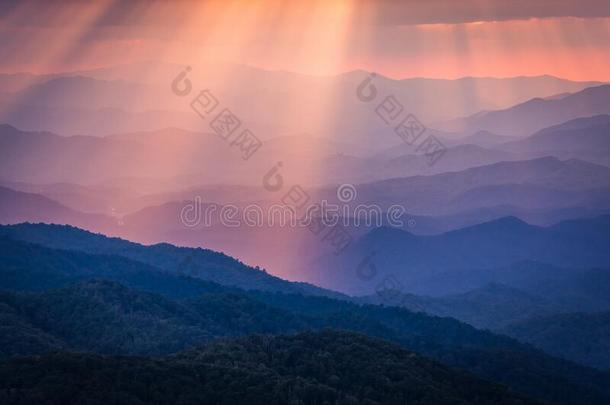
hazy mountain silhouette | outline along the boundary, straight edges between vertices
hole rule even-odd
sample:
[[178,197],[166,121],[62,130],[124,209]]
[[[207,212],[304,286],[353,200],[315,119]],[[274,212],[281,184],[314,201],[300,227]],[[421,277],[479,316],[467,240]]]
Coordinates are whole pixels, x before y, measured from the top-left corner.
[[[434,236],[417,236],[401,230],[389,228],[379,228],[363,236],[340,257],[328,255],[308,265],[310,281],[329,288],[351,293],[370,294],[384,277],[394,275],[402,284],[407,292],[437,295],[461,290],[452,274],[467,275],[470,268],[477,275],[478,269],[500,267],[524,260],[534,260],[558,266],[579,267],[610,267],[610,254],[607,249],[610,232],[610,216],[568,221],[546,228],[530,225],[514,217],[508,217]],[[371,252],[375,252],[374,263],[379,274],[375,283],[359,277],[356,272],[362,262]]]
[[[482,187],[519,184],[557,190],[576,191],[606,188],[610,186],[610,168],[578,160],[563,161],[552,157],[546,157],[522,161],[501,162],[454,172],[443,173],[430,176],[416,176],[391,179],[358,185],[358,201],[374,201],[382,205],[403,204],[409,213],[417,215],[422,214],[431,215],[446,214],[454,211],[451,203],[461,195],[471,190]],[[457,208],[459,212],[465,209],[463,205]],[[476,207],[481,205],[474,201],[472,205]],[[332,192],[328,191],[329,199]]]
[[[170,126],[196,130],[199,119],[189,108],[187,101],[174,95],[169,88],[170,83],[185,67],[180,65],[149,62],[85,71],[19,78],[19,83],[15,85],[16,77],[0,75],[0,92],[7,93],[1,98],[0,121],[31,130],[46,130],[67,134],[103,134],[141,130],[154,130]],[[372,146],[370,133],[388,133],[387,137],[378,137],[377,142],[386,138],[392,142],[396,138],[375,113],[355,97],[356,88],[370,74],[360,70],[334,76],[311,76],[295,73],[264,70],[252,67],[208,61],[199,67],[193,66],[190,78],[197,87],[211,89],[218,99],[258,132],[275,136],[285,133],[309,132],[318,136],[344,140],[355,139],[364,146]],[[548,76],[504,78],[464,78],[453,80],[414,78],[397,80],[378,75],[375,82],[381,95],[394,95],[407,110],[431,127],[437,122],[470,115],[480,111],[507,108],[535,97],[547,97],[566,92],[573,92],[601,84],[596,82],[575,82]],[[331,125],[318,125],[319,102],[330,97],[336,100],[336,121]],[[232,78],[229,86],[225,79],[228,74]],[[87,118],[91,125],[79,116]]]
[[[357,198],[352,204],[374,202],[386,208],[394,204],[402,204],[408,212],[403,219],[406,230],[419,234],[435,234],[512,215],[536,224],[545,225],[582,216],[591,217],[606,213],[610,208],[610,168],[576,160],[563,161],[548,157],[525,161],[503,162],[456,172],[393,179],[357,185]],[[2,220],[6,223],[26,221],[40,221],[81,226],[91,230],[124,237],[144,243],[172,242],[188,246],[208,246],[262,266],[284,276],[306,273],[303,263],[329,250],[306,230],[280,227],[249,227],[227,228],[215,222],[208,227],[187,228],[180,220],[181,210],[197,196],[207,203],[247,205],[254,203],[264,207],[277,202],[263,187],[214,186],[187,188],[183,191],[144,196],[136,191],[139,184],[144,189],[164,188],[163,182],[135,181],[135,187],[118,186],[44,186],[43,193],[69,203],[74,208],[86,209],[90,200],[100,194],[99,202],[106,206],[106,216],[89,216],[73,210],[58,210],[55,202],[29,194],[30,203],[19,206],[21,200],[8,197],[22,194],[7,193],[1,198],[5,206]],[[336,188],[308,189],[313,201],[336,201]],[[137,134],[115,146],[128,145],[144,135]],[[354,237],[370,230],[371,226],[352,229]],[[147,165],[158,168],[164,164],[151,160]],[[104,141],[97,138],[86,138],[86,143]],[[24,212],[25,207],[31,206],[37,200],[36,207]],[[93,164],[83,157],[82,164]],[[165,134],[156,134],[159,139],[165,139]],[[117,206],[117,210],[108,212],[108,208]],[[183,188],[178,183],[168,187]],[[190,135],[184,134],[185,143]],[[108,199],[111,193],[116,199]],[[125,211],[136,211],[125,215]]]
[[513,137],[502,135],[495,134],[484,130],[482,130],[470,135],[460,138],[456,140],[451,140],[454,142],[459,142],[463,144],[472,144],[484,147],[491,147],[505,143],[509,142],[515,138]]
[[110,215],[115,215],[128,211],[141,208],[141,204],[146,205],[146,202],[140,202],[140,198],[143,197],[140,193],[146,188],[146,184],[140,184],[141,191],[136,190],[123,186],[105,186],[102,184],[85,186],[73,183],[60,183],[38,184],[15,182],[8,181],[3,183],[4,188],[9,188],[15,191],[40,195],[57,202],[67,207],[77,211],[83,210],[89,213],[96,213]]
[[558,99],[543,99],[538,97],[505,109],[480,113],[469,117],[452,121],[443,127],[456,131],[465,131],[472,132],[484,130],[503,135],[524,136],[529,135],[544,128],[574,119],[596,115],[610,113],[610,85],[603,85],[588,88]]
[[[260,185],[262,177],[269,171],[274,162],[285,161],[284,175],[304,185],[317,185],[364,182],[389,178],[463,170],[475,166],[517,159],[518,155],[509,152],[484,148],[473,145],[460,145],[449,147],[437,164],[431,167],[427,157],[404,145],[380,154],[347,142],[322,139],[307,135],[285,136],[268,140],[251,159],[245,162],[237,149],[210,132],[200,133],[171,128],[150,132],[129,133],[104,137],[78,136],[66,137],[46,132],[33,132],[21,131],[9,125],[0,125],[1,169],[4,182],[47,183],[74,183],[88,185],[111,182],[106,186],[117,187],[112,181],[121,178],[139,178],[161,184],[174,182],[174,190],[202,184],[223,184]],[[164,191],[162,186],[152,193]]]
[[106,216],[98,214],[88,214],[73,210],[43,196],[37,194],[20,192],[9,189],[10,188],[0,187],[0,223],[5,224],[14,224],[28,221],[33,222],[37,222],[69,224],[87,229],[100,231],[109,230],[116,224],[116,220]]
[[563,159],[574,158],[584,159],[589,161],[607,165],[610,165],[610,131],[610,115],[599,115],[591,117],[577,119],[544,129],[524,139],[500,145],[503,150],[530,156],[541,156],[552,155]]
[[110,134],[143,131],[154,131],[169,127],[179,127],[193,131],[201,130],[202,122],[199,116],[190,111],[148,110],[137,112],[131,112],[123,109],[106,107],[97,109],[87,109],[86,105],[71,107],[58,107],[36,104],[12,104],[10,99],[5,102],[0,102],[0,122],[7,123],[27,131],[49,131],[66,135],[81,135],[104,136]]
[[538,296],[524,292],[513,287],[496,283],[490,283],[464,293],[453,294],[437,297],[421,296],[405,293],[401,293],[390,300],[379,294],[364,297],[362,301],[377,304],[398,304],[402,307],[415,311],[420,311],[439,316],[448,316],[482,329],[496,330],[516,321],[527,319],[534,316],[549,315],[560,311],[564,308],[556,306],[553,302]]

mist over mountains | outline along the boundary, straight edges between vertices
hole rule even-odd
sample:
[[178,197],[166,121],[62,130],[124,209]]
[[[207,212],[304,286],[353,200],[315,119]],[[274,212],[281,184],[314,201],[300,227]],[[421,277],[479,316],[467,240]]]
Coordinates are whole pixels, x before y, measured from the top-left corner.
[[[46,130],[67,135],[100,135],[174,127],[200,132],[203,122],[190,109],[188,103],[171,93],[170,84],[186,66],[151,61],[93,70],[37,76],[21,76],[17,82],[12,75],[0,75],[0,85],[6,82],[0,93],[2,121],[26,130],[35,131]],[[309,132],[325,137],[338,132],[371,146],[366,140],[371,132],[383,128],[376,119],[375,113],[367,113],[355,95],[356,87],[371,73],[362,71],[355,71],[335,76],[312,76],[280,71],[268,71],[247,66],[214,61],[205,61],[200,65],[192,67],[192,82],[200,89],[209,88],[213,94],[266,139],[270,130],[276,134]],[[376,85],[381,93],[393,94],[403,105],[404,109],[416,115],[425,123],[435,123],[474,114],[480,111],[507,108],[535,97],[546,97],[576,92],[602,83],[596,82],[576,82],[548,76],[507,78],[466,78],[455,80],[416,78],[396,80],[377,74]],[[314,111],[303,106],[316,105],[331,98],[340,100],[341,110],[335,112],[335,122],[317,126]]]
[[97,405],[367,405],[610,404],[610,72],[610,3],[602,0],[451,1],[145,1],[52,2],[24,0],[0,2],[0,404]]
[[[357,71],[331,76],[315,76],[229,64],[211,64],[189,71],[194,90],[184,99],[172,92],[171,83],[185,66],[151,62],[64,73],[0,75],[0,376],[0,399],[21,404],[48,396],[61,401],[178,402],[250,400],[254,403],[405,403],[605,403],[609,401],[608,312],[610,308],[610,93],[605,83],[570,81],[549,76],[444,80],[420,78],[396,80],[377,74],[372,82],[380,98],[367,105],[355,92],[370,73]],[[306,194],[307,204],[334,203],[350,243],[338,254],[328,231],[270,223],[229,225],[219,213],[208,223],[202,219],[206,208],[233,209],[241,215],[254,206],[264,212],[287,201],[296,188]],[[188,105],[206,87],[263,143],[250,159],[244,160],[231,140],[214,132],[212,115],[203,119]],[[419,142],[406,143],[395,131],[398,120],[385,124],[380,103],[391,95],[400,103],[400,115],[413,114],[425,128],[421,139],[435,139],[442,145],[442,155],[434,163]],[[399,224],[363,217],[375,206],[384,218],[393,206],[403,207]],[[194,223],[185,222],[184,211],[195,213]],[[161,386],[172,388],[150,392],[143,385]],[[109,381],[108,372],[123,376]],[[339,190],[350,189],[348,199]]]

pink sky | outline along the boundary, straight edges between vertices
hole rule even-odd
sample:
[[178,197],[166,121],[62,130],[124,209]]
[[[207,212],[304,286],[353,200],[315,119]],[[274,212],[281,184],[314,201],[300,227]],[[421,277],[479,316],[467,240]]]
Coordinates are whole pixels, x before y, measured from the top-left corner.
[[204,60],[223,59],[270,69],[279,69],[312,74],[331,74],[354,69],[374,70],[395,78],[486,76],[500,77],[547,74],[578,80],[610,80],[610,2],[593,0],[571,1],[558,0],[522,1],[473,0],[459,3],[447,0],[413,1],[318,1],[148,2],[121,2],[104,0],[89,4],[68,1],[62,6],[48,6],[43,1],[9,2],[0,7],[0,72],[24,71],[39,72],[74,70],[147,60],[155,60],[191,64]]

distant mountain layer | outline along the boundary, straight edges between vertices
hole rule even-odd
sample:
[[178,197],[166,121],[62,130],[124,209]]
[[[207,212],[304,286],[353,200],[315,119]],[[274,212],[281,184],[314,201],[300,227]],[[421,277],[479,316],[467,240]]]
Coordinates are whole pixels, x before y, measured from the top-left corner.
[[[532,260],[559,266],[583,268],[598,266],[604,268],[610,267],[610,252],[607,248],[610,242],[610,216],[567,221],[545,228],[530,225],[514,217],[509,217],[433,236],[417,236],[407,232],[391,228],[379,228],[363,236],[340,256],[325,255],[308,266],[310,272],[304,272],[310,282],[350,293],[370,294],[384,277],[391,275],[401,282],[407,292],[436,295],[462,291],[476,287],[476,280],[480,278],[478,269],[503,267],[519,261]],[[372,282],[366,274],[370,266],[374,266],[376,278]]]
[[562,124],[546,128],[524,139],[505,143],[500,146],[503,150],[532,157],[552,155],[561,158],[577,158],[606,165],[610,165],[610,115],[598,115],[592,117],[580,118],[566,122]]
[[464,144],[471,144],[478,145],[484,147],[492,147],[501,144],[509,142],[516,139],[513,137],[502,135],[495,134],[485,130],[481,130],[473,134],[459,139],[455,141]]
[[[358,188],[358,198],[354,203],[371,201],[383,206],[402,204],[411,215],[442,215],[459,213],[477,208],[512,205],[525,209],[574,207],[597,208],[610,200],[604,193],[604,189],[610,189],[610,167],[575,159],[563,160],[548,156],[527,160],[515,160],[503,154],[470,145],[449,148],[440,166],[446,171],[453,167],[454,171],[423,176],[409,176],[421,164],[428,166],[416,156],[406,155],[386,161],[357,159],[348,165],[355,172],[339,174],[348,167],[335,166],[334,175],[356,180],[365,168],[384,167],[379,171],[374,170],[368,174],[383,179],[370,182],[350,182]],[[205,186],[207,175],[173,183],[165,177],[155,182],[145,177],[111,185],[100,184],[88,187],[66,184],[46,185],[40,186],[9,182],[5,188],[40,194],[80,211],[101,210],[108,216],[172,202],[188,201],[199,195],[209,202],[226,203],[274,201],[274,195],[261,187],[262,176],[269,171],[268,165],[257,174],[250,166],[241,164],[239,169],[230,176],[241,177],[239,170],[251,172],[247,176],[257,183],[252,186]],[[12,141],[7,141],[6,158],[0,165],[5,167],[4,176],[11,177],[50,180],[64,175],[53,175],[54,170],[70,173],[65,176],[73,180],[89,177],[88,171],[110,162],[94,162],[83,157],[94,148],[104,148],[104,142],[95,138],[83,140],[57,137],[58,145],[34,142],[30,151],[33,155],[46,154],[35,162],[17,158],[9,150],[22,148]],[[58,148],[59,155],[67,152],[62,143],[93,143],[84,149],[77,147],[62,165],[55,167],[55,159],[50,159],[44,151],[44,144],[50,151]],[[336,186],[313,187],[304,185],[310,194],[320,199],[336,200]],[[142,144],[124,145],[124,141],[118,141],[112,148],[143,147],[137,154],[148,153]],[[135,163],[125,155],[125,161],[112,161],[113,170],[122,171],[121,164]],[[137,168],[136,173],[154,163],[160,171],[165,163],[152,161]],[[17,132],[14,142],[26,142],[30,135],[23,137]],[[160,137],[157,147],[161,146],[169,133]],[[286,178],[294,179],[292,171],[287,171]],[[399,173],[403,175],[387,179],[382,178]],[[171,154],[164,157],[169,161],[175,157]],[[185,142],[182,153],[188,149]],[[93,178],[99,178],[99,174],[92,174]]]
[[574,119],[602,114],[610,114],[610,85],[602,85],[584,89],[569,95],[559,98],[543,99],[538,97],[509,108],[479,113],[466,118],[453,121],[446,125],[444,129],[470,132],[474,132],[482,130],[504,135],[517,136],[524,136],[529,135],[544,128]]
[[39,194],[19,192],[0,186],[0,222],[5,224],[25,222],[43,222],[68,223],[86,229],[96,229],[102,231],[109,231],[117,222],[109,217],[98,214],[87,214],[73,210]]
[[573,268],[565,268],[529,261],[498,268],[470,269],[452,272],[446,275],[448,284],[453,282],[455,289],[463,289],[468,291],[433,297],[412,295],[405,291],[398,290],[392,295],[377,294],[360,298],[364,302],[399,306],[436,315],[453,317],[476,327],[501,331],[504,327],[530,319],[562,313],[573,313],[578,312],[592,314],[602,311],[610,311],[610,269],[606,268],[581,269]]
[[[263,175],[271,169],[273,162],[280,160],[292,162],[283,171],[286,176],[305,185],[313,185],[368,181],[419,174],[431,174],[451,170],[458,170],[504,160],[514,160],[519,157],[507,151],[492,150],[473,145],[461,145],[450,147],[441,161],[432,168],[428,159],[405,145],[386,157],[374,154],[374,148],[360,147],[349,140],[343,141],[306,135],[284,136],[267,140],[249,160],[244,162],[240,149],[225,142],[207,126],[200,127],[200,133],[171,128],[148,132],[128,133],[104,137],[78,136],[66,137],[47,132],[22,131],[9,125],[0,125],[0,167],[4,182],[41,184],[50,183],[71,183],[91,185],[116,182],[120,179],[141,179],[132,183],[134,192],[158,193],[167,189],[170,183],[174,191],[191,186],[210,184],[242,184],[259,186]],[[392,135],[389,145],[394,145],[401,140]],[[154,181],[158,181],[156,190],[146,191]],[[111,183],[109,188],[117,188]]]
[[[42,76],[24,75],[0,75],[0,121],[31,130],[49,130],[72,135],[79,134],[101,135],[120,132],[152,130],[173,126],[194,130],[201,121],[189,108],[189,101],[197,95],[196,88],[187,100],[176,96],[170,90],[171,81],[185,68],[180,65],[150,63],[128,65],[82,72]],[[335,76],[319,77],[286,72],[272,72],[246,66],[215,63],[193,68],[189,77],[196,87],[211,89],[215,97],[260,132],[275,134],[306,131],[321,136],[369,138],[384,127],[378,116],[355,96],[359,84],[369,76],[369,72],[355,71]],[[414,114],[428,124],[473,114],[482,111],[509,107],[536,97],[548,97],[601,84],[597,82],[575,82],[548,76],[505,78],[464,78],[453,80],[415,78],[396,80],[377,75],[374,83],[380,94],[378,103],[391,94],[403,105],[404,110]],[[339,108],[332,126],[316,125],[321,110],[315,106],[331,94]]]
[[[520,156],[509,151],[497,150],[474,145],[451,145],[435,165],[431,166],[428,158],[405,144],[376,153],[374,148],[361,147],[351,141],[316,137],[305,134],[268,139],[249,160],[244,162],[240,149],[225,142],[207,126],[200,126],[197,133],[171,127],[149,132],[126,133],[104,137],[78,136],[65,137],[53,133],[23,131],[9,125],[0,125],[0,158],[1,180],[7,183],[31,183],[35,184],[70,183],[92,185],[109,184],[105,188],[115,188],[120,179],[140,179],[131,183],[133,193],[157,193],[167,190],[176,191],[183,188],[208,184],[242,184],[259,186],[262,176],[270,170],[273,162],[280,160],[292,162],[282,171],[286,176],[305,185],[323,185],[348,182],[355,183],[398,177],[456,171],[506,160],[517,160]],[[388,145],[394,145],[401,140],[393,135]],[[149,191],[155,180],[157,188]],[[382,144],[374,142],[376,148]]]
[[[597,210],[609,207],[610,171],[608,167],[575,160],[562,161],[551,157],[530,160],[493,163],[464,170],[427,176],[407,176],[357,185],[358,197],[354,203],[373,201],[382,206],[388,206],[399,203],[404,206],[410,215],[448,215],[461,214],[481,208],[494,209],[512,206],[515,210],[566,209]],[[152,182],[145,179],[125,179],[124,184],[87,186],[63,183],[46,185],[6,182],[7,186],[2,189],[7,211],[12,206],[15,213],[22,211],[16,201],[32,200],[32,195],[18,195],[17,191],[45,196],[77,211],[92,211],[114,216],[144,209],[161,210],[166,203],[183,204],[198,195],[207,201],[222,204],[235,204],[260,203],[266,200],[271,201],[274,196],[258,185],[249,187],[241,186],[207,186],[189,187],[180,184],[166,185],[164,181]],[[319,199],[336,199],[336,188],[308,188],[308,193]],[[54,210],[44,208],[43,198],[37,198],[41,202],[39,212],[32,212],[33,217],[19,216],[25,220],[52,219]],[[459,146],[448,150],[446,166],[453,164],[453,153],[469,152],[463,150],[474,148],[471,164],[475,164],[478,146]],[[404,156],[385,163],[374,163],[388,168],[396,164],[409,166],[413,162]],[[180,189],[173,192],[153,192],[159,188]],[[9,223],[14,215],[8,211],[3,215]],[[172,213],[172,219],[177,223],[177,215]]]
[[[130,194],[128,185],[120,187],[97,186],[81,187],[60,184],[56,186],[15,185],[29,191],[18,192],[5,188],[0,188],[0,222],[7,224],[25,221],[68,224],[149,244],[164,241],[185,246],[206,246],[263,267],[282,277],[302,277],[317,283],[325,283],[323,279],[313,278],[309,267],[318,267],[311,261],[329,250],[310,232],[292,227],[269,226],[255,227],[244,225],[236,228],[224,226],[218,222],[219,213],[211,224],[188,228],[180,219],[181,210],[200,196],[202,203],[235,204],[243,208],[251,203],[266,208],[281,198],[259,186],[202,186],[183,190],[142,196],[134,191]],[[436,234],[513,216],[533,224],[548,226],[567,219],[596,217],[610,213],[610,167],[573,159],[564,161],[550,156],[530,160],[501,162],[460,171],[424,176],[413,176],[356,184],[356,198],[346,206],[354,213],[359,205],[377,204],[382,210],[396,204],[405,208],[402,230],[419,235]],[[447,269],[458,266],[494,267],[509,264],[509,260],[535,259],[545,261],[544,252],[548,249],[540,249],[531,253],[520,253],[514,257],[506,253],[500,261],[483,260],[492,252],[475,255],[470,259],[459,258],[448,262]],[[62,207],[47,197],[61,198],[73,207],[81,205],[85,208],[98,194],[100,205],[106,206],[106,215],[93,215]],[[337,187],[306,188],[312,201],[337,202]],[[375,228],[376,224],[349,228],[354,240]],[[135,212],[120,216],[113,209],[112,195],[123,210],[131,207]],[[353,283],[351,276],[333,285],[333,289],[350,289]],[[579,265],[575,256],[566,265]],[[497,243],[493,251],[500,252],[504,247]],[[587,259],[586,263],[604,263]],[[560,255],[565,255],[564,249],[558,248]],[[561,264],[556,259],[550,258],[551,262]],[[435,260],[431,260],[435,267],[440,264]]]
[[[544,157],[531,160],[500,162],[459,171],[426,176],[401,177],[357,185],[359,202],[373,201],[383,206],[395,204],[402,204],[410,214],[435,215],[453,213],[480,207],[481,196],[486,206],[512,204],[513,201],[524,208],[540,208],[545,206],[542,201],[532,206],[529,201],[535,196],[528,196],[528,191],[549,189],[570,192],[587,191],[578,198],[584,206],[589,205],[594,201],[587,202],[588,190],[596,189],[600,190],[610,188],[610,168],[574,159],[565,161],[552,157]],[[513,193],[509,192],[494,197],[493,193],[501,187],[510,187],[519,192],[510,197],[512,201],[507,202],[504,197]],[[559,206],[574,205],[575,199],[558,198],[552,205]],[[477,198],[467,197],[466,193],[481,187],[482,192],[484,187],[488,187],[490,192],[480,193]],[[329,190],[327,198],[331,197],[333,191]],[[606,200],[602,193],[601,200]]]
[[563,160],[577,159],[607,165],[610,146],[606,134],[610,121],[608,117],[602,115],[563,123],[547,128],[528,138],[509,142],[485,142],[480,134],[449,142],[441,158],[431,166],[429,159],[415,148],[402,144],[394,135],[387,147],[383,142],[373,142],[374,148],[360,146],[351,139],[325,138],[303,134],[278,137],[264,141],[262,147],[246,162],[238,148],[225,142],[207,126],[200,127],[200,133],[171,128],[148,132],[126,133],[104,137],[79,136],[65,137],[53,133],[23,131],[9,125],[0,125],[0,167],[3,181],[10,187],[10,183],[70,183],[94,185],[116,188],[121,179],[133,179],[130,185],[134,193],[147,194],[178,190],[195,186],[225,184],[260,185],[261,179],[277,161],[292,162],[283,168],[283,175],[309,187],[346,183],[359,183],[449,172],[457,172],[507,161],[522,161],[533,158],[554,157]]
[[[560,309],[551,302],[541,297],[521,291],[513,287],[495,283],[491,283],[465,293],[453,294],[440,297],[434,297],[418,296],[398,291],[395,296],[387,297],[383,294],[377,294],[361,298],[363,301],[376,304],[397,305],[416,311],[422,311],[434,315],[451,317],[472,325],[478,328],[496,330],[512,322],[526,319],[531,317],[550,314]],[[546,276],[541,274],[541,279]],[[555,353],[558,357],[562,356]]]
[[[407,212],[402,217],[404,231],[421,235],[438,234],[511,216],[536,224],[547,226],[566,219],[599,217],[610,212],[610,168],[578,160],[562,161],[551,156],[524,161],[501,162],[460,171],[427,176],[404,177],[356,185],[357,196],[349,205],[351,211],[361,204],[376,204],[384,209],[393,205],[402,205]],[[128,206],[146,207],[123,217],[84,214],[62,207],[42,196],[0,189],[0,222],[15,223],[22,221],[39,221],[71,224],[144,243],[170,242],[186,246],[206,246],[235,256],[285,277],[300,277],[326,285],[324,280],[314,276],[317,265],[310,261],[329,251],[308,231],[291,227],[226,227],[214,220],[210,226],[186,227],[180,220],[180,211],[198,195],[206,202],[231,203],[243,207],[254,203],[264,207],[277,202],[273,194],[260,187],[209,187],[195,188],[175,193],[163,193],[145,197],[127,196],[120,190],[116,192],[118,202],[129,200]],[[515,237],[517,242],[507,247],[496,237],[483,240],[483,245],[494,244],[493,250],[480,252],[470,249],[453,260],[453,248],[435,253],[429,267],[450,269],[463,266],[492,267],[507,265],[511,261],[534,259],[562,265],[558,257],[566,257],[565,265],[604,264],[593,256],[580,264],[578,255],[567,258],[580,245],[588,252],[593,252],[597,245],[584,246],[577,241],[567,249],[554,246],[550,249],[524,246],[510,230],[504,236],[506,240]],[[97,192],[106,198],[115,191],[106,187],[84,189],[59,185],[56,190],[40,190],[47,194],[67,193],[66,201],[77,204],[69,195],[83,193],[82,201],[89,201]],[[337,202],[336,187],[307,189],[312,201]],[[372,290],[350,290],[354,282],[351,275],[333,284],[332,288],[366,293]],[[354,240],[372,230],[373,226],[350,227]],[[427,260],[422,253],[411,254],[422,264]],[[530,240],[539,233],[525,231],[525,240]],[[439,263],[440,256],[449,260],[446,265]],[[553,258],[548,252],[557,251],[559,256]],[[493,256],[500,253],[503,258],[485,259]],[[353,268],[357,262],[344,262]],[[525,251],[515,252],[520,245]],[[28,190],[37,191],[34,185]],[[390,263],[397,266],[403,262]],[[343,273],[335,271],[326,274]]]

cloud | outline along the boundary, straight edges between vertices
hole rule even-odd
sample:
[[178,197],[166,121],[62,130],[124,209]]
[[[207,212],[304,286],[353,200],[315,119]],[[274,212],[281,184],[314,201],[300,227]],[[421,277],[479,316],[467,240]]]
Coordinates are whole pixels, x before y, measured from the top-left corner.
[[594,18],[593,17],[610,17],[610,1],[606,0],[467,0],[460,1],[450,0],[405,0],[401,1],[383,0],[366,0],[359,2],[357,9],[359,18],[371,20],[380,25],[401,25],[434,24],[438,23],[453,24],[483,21],[495,21],[522,20],[534,18],[567,17]]
[[[278,0],[260,0],[262,4],[268,3],[268,9],[280,7],[290,12],[301,13],[305,10],[317,7],[325,8],[332,1],[342,2],[351,6],[357,20],[378,25],[409,25],[442,23],[451,24],[485,21],[521,20],[535,18],[566,17],[592,18],[597,17],[610,17],[610,1],[605,0],[409,0],[294,0],[284,3]],[[154,0],[132,0],[127,2],[107,0],[94,5],[104,4],[104,11],[95,22],[98,27],[111,26],[179,26],[192,9],[208,3],[219,10],[235,12],[252,6],[252,0],[190,0],[176,1]],[[65,24],[72,14],[76,16],[92,4],[88,2],[72,0],[63,1],[59,7],[57,3],[43,0],[6,0],[0,3],[0,19],[5,24],[24,26],[45,27]]]

